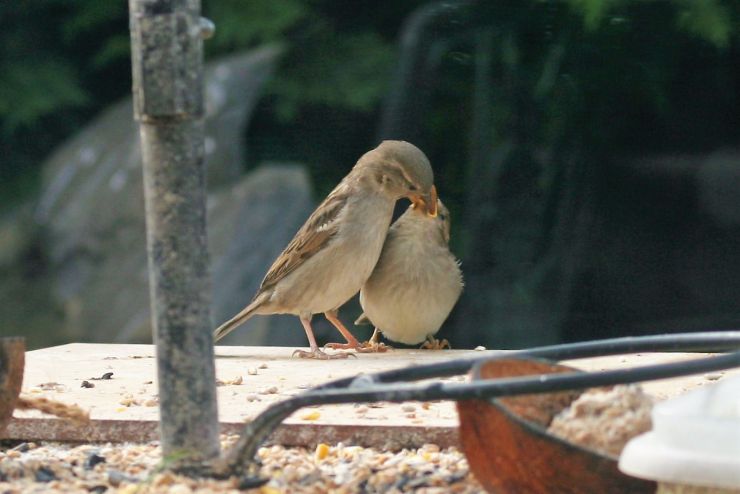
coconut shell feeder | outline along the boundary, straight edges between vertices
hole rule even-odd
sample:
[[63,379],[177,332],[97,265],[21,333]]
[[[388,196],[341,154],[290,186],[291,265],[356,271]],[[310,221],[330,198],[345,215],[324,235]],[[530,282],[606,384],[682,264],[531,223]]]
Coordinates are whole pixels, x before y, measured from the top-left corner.
[[[574,494],[605,493],[654,493],[657,483],[628,476],[619,471],[617,466],[618,458],[560,439],[547,431],[547,427],[554,417],[579,397],[581,391],[561,391],[554,393],[534,394],[485,400],[459,400],[457,406],[460,422],[460,440],[471,469],[478,481],[490,492],[525,492],[534,494],[543,493],[566,492]],[[473,381],[520,376],[580,372],[573,368],[544,361],[525,359],[502,359],[479,363],[472,370]]]
[[[219,460],[204,466],[204,473],[217,476],[243,475],[254,463],[257,450],[284,419],[303,407],[326,404],[449,400],[456,401],[460,420],[461,443],[474,475],[489,492],[573,493],[654,492],[656,483],[626,476],[617,470],[617,457],[577,445],[549,434],[546,428],[551,419],[587,389],[704,373],[740,367],[740,330],[622,338],[551,346],[515,351],[503,351],[496,355],[462,359],[340,379],[319,386],[271,406],[246,425],[237,443]],[[716,352],[720,354],[686,361],[597,372],[584,372],[559,364],[559,361],[633,353],[674,351]],[[467,374],[471,380],[463,383],[441,382],[435,378]]]
[[4,439],[6,435],[6,430],[15,409],[33,409],[45,414],[55,416],[62,419],[79,422],[89,422],[89,413],[76,405],[71,405],[41,397],[32,398],[27,396],[20,396],[23,380],[25,361],[25,340],[21,337],[1,337],[0,342],[0,439]]
[[0,339],[0,440],[4,437],[7,425],[15,408],[22,385],[25,356],[25,346],[23,338],[15,337],[4,337]]

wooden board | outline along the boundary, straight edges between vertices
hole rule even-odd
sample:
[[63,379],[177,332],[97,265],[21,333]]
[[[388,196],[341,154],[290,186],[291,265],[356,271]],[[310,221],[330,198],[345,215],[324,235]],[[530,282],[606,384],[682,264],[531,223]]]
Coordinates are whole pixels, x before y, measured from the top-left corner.
[[[57,419],[44,417],[36,412],[16,412],[8,427],[8,438],[30,441],[51,440],[96,442],[149,441],[157,438],[158,409],[154,347],[150,345],[71,344],[27,352],[23,392],[31,396],[43,396],[66,403],[75,403],[90,411],[92,422],[84,426],[76,426]],[[481,354],[475,351],[448,351],[395,350],[382,354],[360,354],[357,359],[322,361],[291,358],[293,348],[271,347],[235,347],[223,346],[216,349],[217,378],[226,383],[217,387],[222,432],[236,433],[241,426],[269,405],[317,384],[342,377]],[[425,443],[435,443],[441,446],[457,445],[457,417],[452,402],[433,402],[422,408],[421,403],[325,406],[298,411],[279,428],[272,440],[280,444],[312,447],[319,442],[333,443],[340,442],[393,449],[420,446]],[[573,361],[572,365],[587,370],[615,368],[694,358],[685,354],[644,354]],[[648,383],[645,389],[660,398],[674,396],[717,379],[721,373]],[[112,379],[95,379],[112,372]],[[463,381],[465,377],[457,376],[446,381]],[[84,380],[95,386],[91,388],[81,387]]]

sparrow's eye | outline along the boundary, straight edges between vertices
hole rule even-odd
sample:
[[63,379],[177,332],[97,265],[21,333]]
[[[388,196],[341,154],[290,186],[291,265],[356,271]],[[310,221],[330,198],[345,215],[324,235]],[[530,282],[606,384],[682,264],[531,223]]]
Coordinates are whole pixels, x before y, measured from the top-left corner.
[[446,221],[447,218],[445,214],[443,213],[439,213],[438,215],[439,219],[443,222]]
[[410,191],[416,191],[417,189],[418,188],[414,185],[412,184],[411,183],[408,187]]

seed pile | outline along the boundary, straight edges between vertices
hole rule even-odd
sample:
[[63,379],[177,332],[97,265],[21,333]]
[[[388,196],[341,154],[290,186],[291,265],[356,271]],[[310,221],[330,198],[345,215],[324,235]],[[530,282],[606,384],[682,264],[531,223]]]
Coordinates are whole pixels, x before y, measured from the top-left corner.
[[651,411],[655,400],[644,392],[641,386],[632,384],[630,385],[619,385],[609,389],[596,388],[586,391],[565,410],[554,418],[549,428],[549,432],[571,442],[597,450],[617,457],[630,439],[651,429]]
[[[157,442],[144,444],[124,444],[76,445],[53,443],[23,443],[11,448],[0,447],[0,494],[47,493],[160,493],[181,494],[219,492],[237,493],[247,491],[263,494],[290,493],[324,493],[328,491],[339,493],[411,492],[428,493],[483,493],[482,489],[469,472],[465,456],[454,448],[442,449],[430,443],[418,449],[393,452],[355,446],[318,444],[315,450],[269,446],[259,449],[258,454],[261,465],[258,477],[231,478],[227,480],[193,479],[160,470],[160,450]],[[223,437],[222,446],[228,448],[235,440],[235,436]]]

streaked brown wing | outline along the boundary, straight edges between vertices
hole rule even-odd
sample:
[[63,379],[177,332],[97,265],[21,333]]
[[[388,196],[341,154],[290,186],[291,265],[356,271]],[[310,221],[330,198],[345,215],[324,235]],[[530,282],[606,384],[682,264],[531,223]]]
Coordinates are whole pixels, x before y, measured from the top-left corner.
[[346,187],[340,185],[331,193],[311,215],[279,257],[275,261],[268,271],[260,286],[260,292],[273,286],[300,266],[307,260],[324,248],[338,231],[337,219],[346,204],[349,197],[349,192]]

